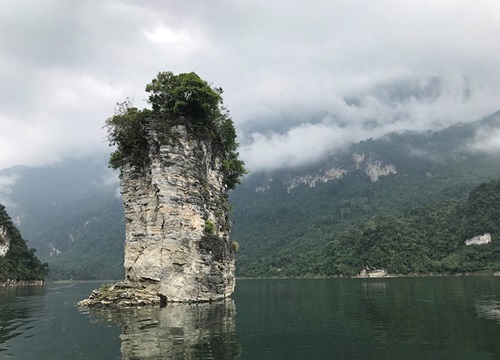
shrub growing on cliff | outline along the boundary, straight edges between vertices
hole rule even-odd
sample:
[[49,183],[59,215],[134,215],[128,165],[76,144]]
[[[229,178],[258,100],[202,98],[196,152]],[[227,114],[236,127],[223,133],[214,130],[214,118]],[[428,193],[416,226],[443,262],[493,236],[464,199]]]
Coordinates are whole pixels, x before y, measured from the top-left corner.
[[216,228],[214,223],[209,219],[208,218],[205,222],[204,231],[205,235],[210,235],[208,236],[215,235],[216,232]]
[[109,163],[112,168],[119,168],[128,163],[139,166],[148,161],[148,144],[146,138],[146,124],[153,118],[165,133],[165,139],[168,139],[168,129],[174,125],[183,125],[187,127],[188,133],[197,138],[209,138],[219,150],[223,161],[222,168],[225,175],[225,183],[231,190],[238,183],[242,175],[246,173],[243,161],[238,159],[236,136],[234,125],[227,110],[223,105],[222,88],[213,88],[193,72],[175,75],[171,72],[160,72],[152,82],[146,86],[146,91],[150,94],[148,100],[152,108],[140,110],[132,106],[129,100],[119,104],[115,115],[107,119],[105,127],[108,131],[108,138],[111,146],[116,146],[116,150],[111,155]]
[[111,154],[109,162],[110,166],[115,169],[122,167],[125,163],[129,162],[135,165],[142,165],[148,156],[147,143],[144,132],[144,127],[146,119],[152,112],[147,109],[140,110],[131,106],[131,102],[127,99],[124,103],[119,104],[114,116],[110,118],[105,122],[108,129],[108,138],[111,146],[116,146],[116,150]]

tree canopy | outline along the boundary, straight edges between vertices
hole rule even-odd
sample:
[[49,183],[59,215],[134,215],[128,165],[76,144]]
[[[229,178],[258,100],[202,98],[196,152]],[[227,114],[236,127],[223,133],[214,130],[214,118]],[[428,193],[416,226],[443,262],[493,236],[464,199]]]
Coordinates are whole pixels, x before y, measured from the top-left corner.
[[109,164],[113,168],[119,168],[128,163],[140,166],[148,161],[148,147],[145,124],[152,119],[158,122],[165,131],[166,139],[169,127],[181,124],[185,126],[190,134],[198,138],[209,138],[218,148],[223,161],[222,167],[225,177],[225,183],[231,190],[239,182],[242,175],[246,173],[243,161],[239,160],[238,145],[236,141],[236,130],[227,110],[223,105],[222,89],[212,87],[193,72],[175,75],[171,72],[161,72],[145,87],[149,95],[148,101],[152,109],[139,109],[133,106],[130,100],[118,104],[115,115],[107,119],[106,124],[110,145],[117,148],[111,155]]

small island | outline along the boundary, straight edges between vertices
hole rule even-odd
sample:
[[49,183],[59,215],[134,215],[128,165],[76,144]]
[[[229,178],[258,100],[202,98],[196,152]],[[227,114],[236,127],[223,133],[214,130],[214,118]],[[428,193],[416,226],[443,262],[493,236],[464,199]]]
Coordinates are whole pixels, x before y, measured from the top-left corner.
[[89,298],[80,302],[79,306],[118,306],[163,305],[169,302],[205,302],[223,299],[231,295],[235,287],[234,266],[237,245],[229,239],[230,228],[228,192],[235,187],[246,170],[237,151],[236,133],[233,122],[223,104],[221,88],[213,88],[193,72],[176,75],[170,72],[162,72],[146,86],[151,109],[138,109],[128,100],[118,105],[115,115],[106,120],[110,145],[117,147],[110,157],[110,167],[120,170],[120,182],[126,222],[125,259],[125,281],[93,291]]
[[29,249],[25,241],[7,213],[4,206],[0,204],[0,286],[44,285],[44,280],[48,273],[48,264],[42,264],[40,260],[36,257],[34,249]]

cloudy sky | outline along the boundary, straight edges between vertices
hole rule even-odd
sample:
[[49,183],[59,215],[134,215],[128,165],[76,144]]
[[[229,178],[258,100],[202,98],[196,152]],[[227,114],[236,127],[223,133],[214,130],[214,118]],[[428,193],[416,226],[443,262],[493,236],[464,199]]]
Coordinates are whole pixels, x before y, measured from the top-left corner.
[[[196,72],[207,81],[224,88],[225,101],[236,124],[242,146],[240,153],[250,169],[256,171],[306,163],[331,153],[351,142],[382,135],[391,131],[437,129],[456,122],[472,121],[500,109],[500,2],[496,0],[414,0],[317,0],[308,2],[295,0],[144,0],[140,1],[112,0],[0,0],[0,169],[19,164],[30,165],[46,164],[67,158],[99,155],[109,151],[102,126],[106,118],[112,115],[115,103],[131,96],[138,107],[146,106],[144,87],[159,71]],[[498,148],[500,133],[495,133],[487,141]]]

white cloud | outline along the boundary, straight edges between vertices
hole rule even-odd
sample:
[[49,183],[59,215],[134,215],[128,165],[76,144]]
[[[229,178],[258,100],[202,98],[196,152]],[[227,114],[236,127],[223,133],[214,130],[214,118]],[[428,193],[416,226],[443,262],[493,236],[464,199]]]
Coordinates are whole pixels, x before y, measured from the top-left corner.
[[146,38],[156,43],[187,43],[190,41],[190,37],[187,33],[183,32],[177,32],[169,28],[160,26],[154,28],[154,30],[150,31],[144,31]]
[[[144,106],[144,87],[159,71],[196,72],[203,78],[225,89],[224,96],[244,144],[241,154],[253,170],[313,161],[345,144],[367,136],[378,136],[391,130],[439,128],[460,121],[472,121],[500,108],[500,48],[496,45],[500,27],[500,2],[487,0],[476,3],[464,0],[403,2],[391,0],[317,1],[306,4],[299,0],[205,1],[144,0],[140,2],[124,0],[83,1],[73,2],[57,0],[15,2],[0,0],[0,55],[0,168],[21,164],[37,165],[52,162],[62,158],[107,152],[102,124],[112,114],[114,104],[128,97],[134,98],[137,106]],[[426,89],[425,80],[439,78],[440,87],[434,97],[415,95],[419,87]]]
[[500,153],[500,129],[491,130],[491,128],[488,132],[483,130],[478,132],[474,141],[472,145],[472,149],[478,150],[490,153]]
[[500,118],[500,112],[493,115],[486,120],[477,130],[474,138],[469,146],[473,150],[489,153],[496,154],[500,154],[500,129],[494,125],[498,125]]
[[6,174],[0,175],[0,204],[2,204],[6,206],[10,206],[14,205],[10,202],[10,195],[13,187],[19,178],[19,175],[15,173],[9,173],[11,174]]
[[[376,89],[356,99],[355,104],[349,104],[341,99],[334,99],[326,110],[328,114],[320,122],[308,123],[293,127],[284,132],[253,133],[245,140],[240,152],[250,171],[258,171],[306,165],[343,148],[347,145],[369,138],[377,138],[392,132],[411,131],[424,131],[430,129],[442,129],[453,124],[474,121],[497,110],[497,104],[493,94],[476,89],[471,89],[471,95],[467,95],[468,82],[464,81],[460,84],[441,83],[439,92],[430,97],[418,99],[414,94],[395,101],[385,94],[393,88],[389,85],[386,90]],[[497,139],[490,133],[491,138],[488,146],[490,150]],[[430,91],[424,88],[428,82],[420,79],[419,84],[425,89],[424,95]]]

